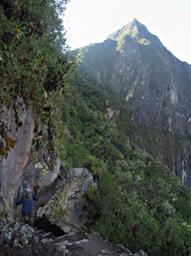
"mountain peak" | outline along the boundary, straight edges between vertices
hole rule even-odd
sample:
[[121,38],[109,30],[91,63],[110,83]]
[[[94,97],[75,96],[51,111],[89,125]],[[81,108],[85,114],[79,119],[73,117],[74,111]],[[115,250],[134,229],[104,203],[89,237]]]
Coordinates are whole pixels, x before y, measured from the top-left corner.
[[143,37],[147,34],[149,33],[146,27],[146,26],[141,23],[135,18],[133,20],[126,25],[124,26],[119,30],[115,32],[110,35],[109,35],[108,39],[111,39],[117,41],[122,38],[127,37],[125,36],[130,36],[134,38],[138,38]]
[[135,18],[133,20],[123,27],[115,32],[109,35],[107,39],[113,40],[119,42],[125,41],[124,39],[128,37],[129,37],[138,42],[139,43],[146,45],[153,44],[158,47],[161,47],[162,45],[161,41],[154,35],[150,32],[149,31],[145,25],[140,22]]
[[128,26],[128,24],[137,25],[144,25],[138,21],[137,18],[134,18],[131,22],[127,24]]

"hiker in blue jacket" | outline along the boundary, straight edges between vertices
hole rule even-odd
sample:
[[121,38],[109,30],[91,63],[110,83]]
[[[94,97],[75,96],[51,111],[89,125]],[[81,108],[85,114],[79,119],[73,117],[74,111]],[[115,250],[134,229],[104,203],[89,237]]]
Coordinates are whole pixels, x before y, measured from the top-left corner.
[[16,202],[15,202],[17,206],[22,204],[22,216],[25,222],[25,223],[32,224],[32,220],[35,209],[34,201],[37,201],[38,199],[37,195],[37,191],[34,191],[34,192],[28,188],[27,189],[26,187],[25,192],[21,199],[16,200]]

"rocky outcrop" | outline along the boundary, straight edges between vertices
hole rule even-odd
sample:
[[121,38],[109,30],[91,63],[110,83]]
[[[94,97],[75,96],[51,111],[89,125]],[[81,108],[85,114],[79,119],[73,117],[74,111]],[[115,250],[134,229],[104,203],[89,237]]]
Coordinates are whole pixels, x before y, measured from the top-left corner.
[[110,242],[102,238],[98,233],[86,234],[79,231],[72,232],[64,235],[56,235],[51,232],[47,232],[43,230],[38,230],[29,226],[28,224],[24,225],[18,223],[11,223],[4,226],[0,240],[1,247],[0,248],[0,255],[14,256],[38,256],[42,255],[53,256],[51,255],[60,256],[88,256],[96,256],[100,255],[104,256],[148,256],[145,252],[141,250],[140,252],[134,254],[127,248],[122,245],[115,246]]
[[5,211],[10,213],[10,209],[7,205],[13,205],[14,199],[22,196],[25,188],[32,188],[37,185],[40,189],[40,205],[47,203],[55,192],[55,190],[51,191],[47,191],[47,187],[54,186],[54,183],[60,172],[60,161],[52,146],[52,141],[49,140],[49,126],[45,123],[41,123],[38,116],[34,115],[30,107],[25,105],[24,101],[20,98],[17,98],[14,104],[10,108],[2,107],[0,110],[0,183],[0,214],[7,215]]
[[26,107],[26,105],[20,100],[18,100],[17,105],[17,109],[11,108],[13,107],[7,108],[1,108],[0,115],[0,120],[6,130],[6,135],[11,139],[15,141],[15,146],[7,152],[7,156],[3,155],[0,155],[0,187],[1,195],[10,203],[12,203],[16,192],[18,188],[20,181],[30,157],[31,147],[33,139],[34,133],[35,123],[32,111]]
[[60,227],[67,231],[67,226],[73,225],[82,226],[87,219],[87,204],[85,196],[87,192],[89,187],[92,186],[96,187],[96,183],[94,182],[93,177],[90,173],[87,168],[74,168],[66,171],[64,177],[62,175],[62,179],[58,184],[55,194],[46,205],[38,210],[38,216],[46,216],[51,222],[56,224]]

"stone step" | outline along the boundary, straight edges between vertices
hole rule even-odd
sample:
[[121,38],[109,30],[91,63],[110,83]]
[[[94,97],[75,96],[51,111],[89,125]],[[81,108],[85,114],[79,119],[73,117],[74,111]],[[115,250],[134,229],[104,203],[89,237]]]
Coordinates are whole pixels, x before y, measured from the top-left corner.
[[78,245],[79,244],[89,242],[89,240],[87,239],[83,239],[78,241],[77,241],[72,244],[74,244]]
[[39,229],[41,230],[36,230],[35,233],[35,235],[40,235],[46,232],[43,231],[45,230]]
[[62,236],[56,237],[54,240],[54,242],[59,242],[64,240],[62,239],[64,239],[69,235],[64,235]]
[[50,236],[52,236],[54,235],[50,232],[46,233],[45,233],[41,235],[42,238],[46,238]]
[[56,248],[57,247],[64,246],[70,246],[75,243],[72,243],[67,240],[66,240],[64,241],[63,241],[59,243],[55,243]]

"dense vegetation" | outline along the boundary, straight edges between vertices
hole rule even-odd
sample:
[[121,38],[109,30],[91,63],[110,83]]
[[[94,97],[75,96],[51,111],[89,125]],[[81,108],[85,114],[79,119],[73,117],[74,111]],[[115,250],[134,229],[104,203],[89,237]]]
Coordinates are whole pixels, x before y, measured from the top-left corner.
[[43,103],[47,103],[47,97],[51,95],[52,92],[63,86],[63,78],[69,66],[64,52],[66,49],[62,23],[59,15],[63,10],[67,1],[68,0],[60,0],[56,1],[52,0],[44,1],[28,0],[30,1],[18,0],[2,0],[0,4],[0,22],[1,26],[0,33],[0,81],[1,85],[0,90],[0,100],[2,104],[9,105],[19,97],[22,97],[27,105],[31,105],[37,111],[41,111],[43,108]]
[[[54,136],[54,131],[52,128],[52,112],[54,108],[54,96],[66,85],[65,76],[72,65],[67,59],[66,53],[67,47],[65,41],[63,25],[60,16],[63,12],[66,6],[67,0],[53,0],[41,1],[31,0],[27,1],[23,0],[2,0],[0,3],[0,91],[0,98],[1,106],[12,107],[15,113],[15,121],[18,128],[23,124],[19,116],[19,112],[23,104],[32,110],[36,125],[35,130],[36,135],[38,136],[39,120],[42,120],[44,125],[48,127],[47,131],[49,135],[48,149],[50,152],[53,148],[52,140]],[[16,142],[7,135],[7,128],[4,124],[0,122],[0,132],[1,144],[0,155],[7,156],[9,150],[14,147]]]
[[[137,250],[142,248],[152,255],[190,255],[191,251],[191,242],[190,238],[191,226],[191,200],[189,192],[171,172],[153,159],[150,155],[138,148],[135,144],[131,142],[127,135],[133,134],[136,127],[131,124],[125,103],[113,92],[109,91],[98,84],[95,85],[93,81],[89,81],[74,74],[70,81],[70,86],[65,87],[64,96],[62,103],[62,110],[59,115],[63,122],[60,128],[57,121],[57,133],[61,132],[63,141],[59,140],[60,145],[64,145],[62,152],[62,159],[64,160],[66,167],[81,166],[87,166],[99,181],[97,191],[90,189],[88,196],[89,202],[89,216],[97,223],[94,227],[104,236],[116,243],[122,243],[128,246],[132,250]],[[108,115],[108,110],[113,110],[114,112],[112,117]]]

